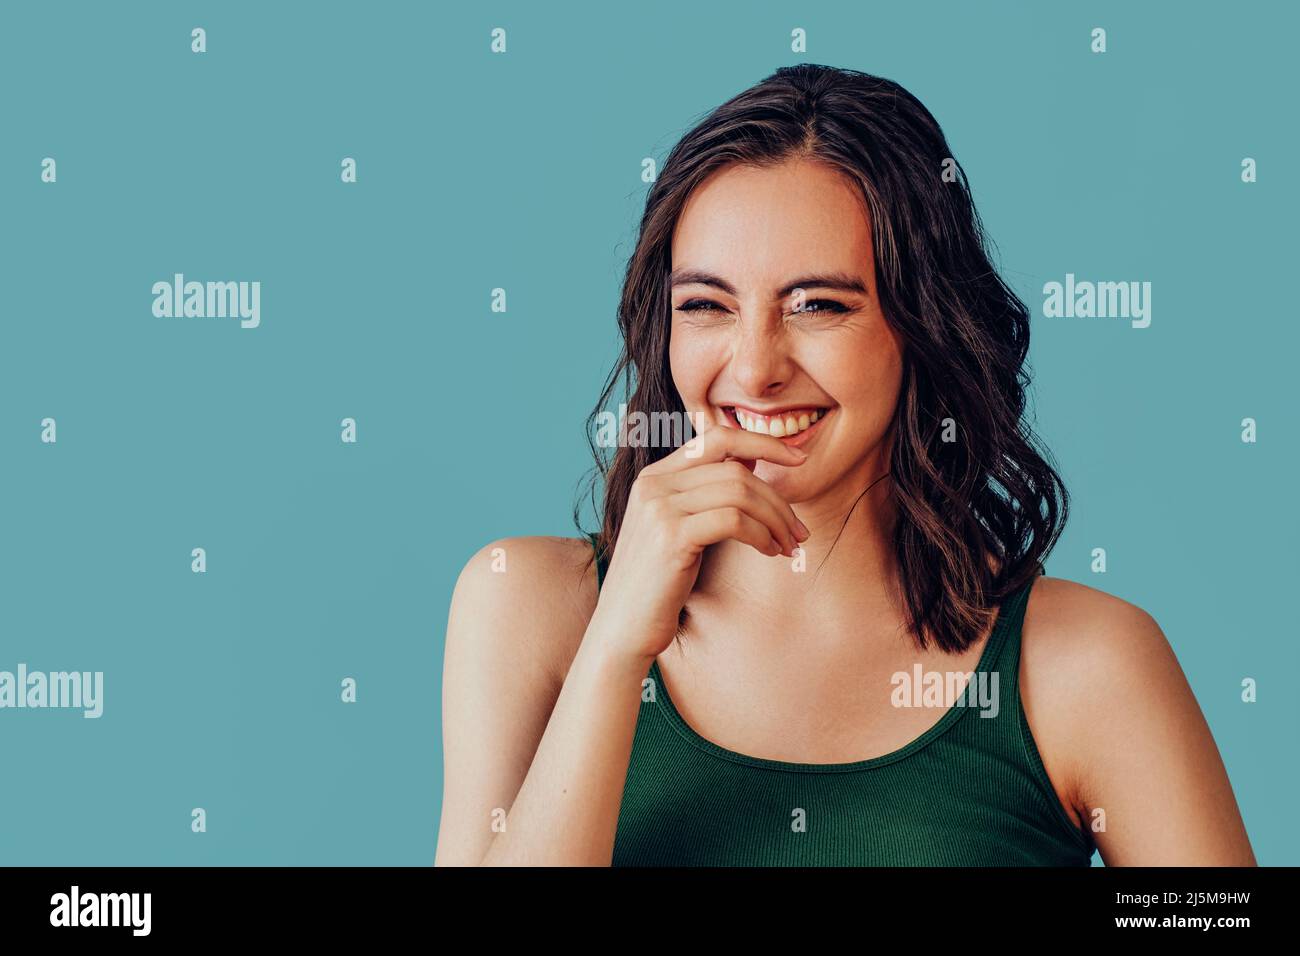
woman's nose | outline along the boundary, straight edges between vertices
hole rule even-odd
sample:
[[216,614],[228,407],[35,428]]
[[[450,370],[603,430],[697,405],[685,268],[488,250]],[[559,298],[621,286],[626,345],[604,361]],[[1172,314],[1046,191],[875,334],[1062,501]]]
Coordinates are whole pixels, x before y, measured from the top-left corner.
[[749,396],[762,397],[781,388],[790,381],[793,365],[782,330],[763,327],[752,327],[740,322],[732,357],[732,376],[736,382]]

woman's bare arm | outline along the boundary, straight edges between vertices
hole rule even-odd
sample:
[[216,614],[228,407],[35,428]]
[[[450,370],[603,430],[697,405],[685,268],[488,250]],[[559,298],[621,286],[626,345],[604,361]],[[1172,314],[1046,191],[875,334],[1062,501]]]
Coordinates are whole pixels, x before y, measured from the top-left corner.
[[1071,582],[1043,578],[1043,595],[1026,619],[1025,660],[1021,671],[1034,712],[1029,714],[1041,746],[1055,755],[1048,772],[1069,781],[1070,802],[1085,825],[1089,826],[1107,866],[1253,866],[1257,863],[1217,745],[1174,653],[1158,623],[1144,610],[1109,594]]
[[580,539],[514,538],[491,543],[469,560],[457,583],[449,616],[443,682],[444,793],[435,865],[609,865],[640,700],[640,685],[651,663],[612,650],[616,642],[602,640],[599,623],[591,620],[596,601],[595,571],[583,566],[591,547]]
[[[516,538],[483,549],[466,567],[458,580],[449,618],[444,684],[445,794],[437,863],[610,865],[641,697],[639,691],[653,661],[674,638],[681,610],[696,581],[706,547],[733,538],[768,556],[789,555],[808,534],[786,501],[753,473],[758,459],[797,468],[808,456],[773,437],[729,427],[712,427],[643,469],[632,484],[599,603],[592,569],[579,573],[589,553],[581,540]],[[492,564],[495,551],[505,558],[505,571]]]

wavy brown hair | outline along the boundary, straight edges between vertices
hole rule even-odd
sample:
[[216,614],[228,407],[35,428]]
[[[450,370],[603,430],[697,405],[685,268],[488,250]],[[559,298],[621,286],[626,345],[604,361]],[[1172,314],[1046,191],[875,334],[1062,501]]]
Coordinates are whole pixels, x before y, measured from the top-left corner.
[[[632,483],[645,466],[671,452],[668,448],[620,446],[607,456],[594,438],[595,425],[621,383],[629,413],[684,412],[669,367],[671,237],[687,198],[707,177],[730,163],[763,167],[798,158],[819,159],[858,184],[870,214],[878,292],[883,313],[904,342],[902,386],[893,419],[889,479],[896,510],[892,539],[908,618],[907,625],[918,647],[962,652],[983,632],[1004,600],[1043,571],[1040,564],[1056,543],[1068,514],[1068,493],[1025,418],[1030,312],[994,270],[964,171],[956,161],[935,118],[915,97],[895,82],[861,72],[812,64],[784,67],[710,112],[673,147],[649,192],[635,249],[628,262],[617,316],[624,346],[588,422],[588,439],[596,464],[588,489],[602,521],[595,545],[608,558],[617,542]],[[957,441],[942,441],[945,424],[956,427]]]

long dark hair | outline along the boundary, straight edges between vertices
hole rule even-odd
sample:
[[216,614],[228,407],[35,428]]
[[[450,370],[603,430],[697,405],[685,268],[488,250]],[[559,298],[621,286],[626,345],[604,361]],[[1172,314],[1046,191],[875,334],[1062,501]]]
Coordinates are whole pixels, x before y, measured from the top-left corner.
[[[962,652],[983,632],[1003,601],[1034,578],[1061,533],[1068,513],[1068,493],[1024,417],[1029,378],[1024,366],[1029,344],[1029,311],[991,265],[985,235],[966,179],[933,115],[898,83],[857,71],[804,63],[785,67],[713,110],[675,145],[649,191],[637,245],[628,263],[617,317],[624,345],[588,423],[588,439],[596,464],[588,489],[602,521],[595,545],[608,558],[617,541],[632,484],[643,467],[671,452],[670,448],[621,445],[610,456],[593,437],[597,421],[621,381],[629,412],[684,412],[669,367],[671,237],[688,195],[708,176],[729,163],[767,167],[795,157],[821,160],[859,184],[870,213],[878,291],[883,314],[903,340],[903,380],[894,417],[889,485],[898,510],[892,536],[908,618],[907,626],[918,647]],[[943,441],[944,429],[956,425],[956,441]],[[604,482],[603,509],[597,500],[597,476]]]

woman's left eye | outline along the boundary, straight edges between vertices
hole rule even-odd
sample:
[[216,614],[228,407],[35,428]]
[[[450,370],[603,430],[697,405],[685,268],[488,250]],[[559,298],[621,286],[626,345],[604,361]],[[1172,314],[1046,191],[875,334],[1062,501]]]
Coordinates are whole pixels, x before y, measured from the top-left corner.
[[[843,313],[850,310],[840,303],[833,300],[812,300],[804,304],[803,308],[794,310],[795,314],[804,313]],[[823,306],[820,308],[813,308],[813,306]]]
[[708,300],[698,299],[693,299],[685,302],[678,307],[678,311],[686,313],[720,312],[723,311],[717,304]]

